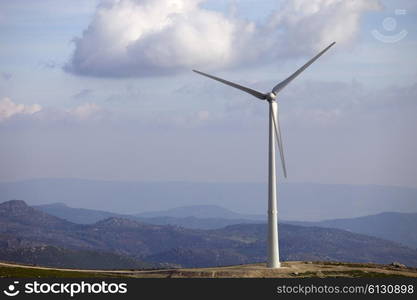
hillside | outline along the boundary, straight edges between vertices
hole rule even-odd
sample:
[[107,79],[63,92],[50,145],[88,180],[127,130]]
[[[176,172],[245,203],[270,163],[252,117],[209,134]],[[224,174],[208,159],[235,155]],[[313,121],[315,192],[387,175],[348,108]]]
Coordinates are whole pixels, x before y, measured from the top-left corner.
[[317,222],[286,222],[295,225],[327,227],[328,228],[336,228],[358,233],[374,236],[404,244],[405,245],[417,249],[417,213],[407,213],[385,212],[380,214],[348,219],[336,219]]
[[[214,230],[196,230],[173,226],[152,225],[122,218],[109,218],[90,225],[75,224],[52,216],[27,206],[23,201],[8,201],[0,205],[0,236],[13,237],[18,238],[21,243],[13,246],[7,239],[1,249],[13,248],[18,250],[34,243],[77,251],[87,251],[110,252],[137,260],[171,266],[195,267],[243,264],[266,261],[266,224],[240,224]],[[281,224],[280,229],[281,260],[333,260],[342,261],[388,263],[398,261],[409,266],[417,266],[417,251],[389,241],[336,229],[309,227]]]
[[24,201],[20,200],[10,200],[12,201],[7,201],[0,204],[0,224],[4,224],[5,227],[9,223],[18,224],[22,226],[29,225],[35,225],[42,228],[54,228],[59,229],[70,228],[74,226],[75,224],[64,220],[35,209],[27,205]]
[[38,205],[31,206],[36,209],[65,220],[78,224],[92,224],[104,219],[111,217],[122,217],[128,218],[133,216],[128,215],[118,214],[110,212],[99,210],[88,209],[80,208],[76,208],[70,207],[63,203],[54,203],[50,204]]
[[[205,217],[200,217],[204,215],[204,211],[208,206],[181,207],[176,209],[163,211],[145,213],[136,215],[120,214],[113,213],[100,210],[96,210],[80,208],[73,208],[61,203],[48,204],[32,206],[33,208],[68,221],[79,224],[92,224],[107,218],[113,217],[130,219],[149,224],[162,225],[172,225],[195,229],[218,229],[229,225],[243,223],[262,223],[262,216],[241,215],[219,207],[212,207],[209,214]],[[257,219],[249,219],[252,217]],[[196,215],[201,216],[196,218]]]
[[[162,225],[172,225],[195,229],[219,229],[230,225],[239,224],[244,224],[265,223],[260,216],[254,215],[244,215],[235,213],[218,206],[214,207],[202,206],[180,207],[179,208],[137,215],[124,215],[103,211],[69,207],[64,204],[57,203],[53,204],[34,206],[33,207],[49,214],[66,220],[74,223],[83,224],[92,224],[109,217],[117,217],[126,218],[149,224]],[[417,248],[417,231],[409,229],[412,228],[417,228],[417,213],[404,213],[386,212],[380,214],[348,219],[339,219],[316,222],[282,221],[282,223],[312,227],[318,227],[335,228],[376,237],[397,242],[412,248]],[[207,218],[203,217],[206,209],[211,211]]]
[[[86,250],[71,250],[47,245],[27,246],[16,248],[8,247],[0,248],[0,259],[6,261],[53,267],[66,268],[104,269],[115,269],[119,268],[134,269],[143,269],[156,267],[157,265],[149,263],[145,263],[126,256],[119,255],[114,253]],[[0,244],[4,243],[4,237],[0,237]]]

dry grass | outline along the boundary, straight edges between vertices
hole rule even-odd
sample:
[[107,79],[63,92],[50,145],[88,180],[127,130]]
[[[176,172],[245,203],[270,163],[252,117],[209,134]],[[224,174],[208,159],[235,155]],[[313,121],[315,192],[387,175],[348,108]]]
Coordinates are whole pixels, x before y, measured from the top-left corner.
[[366,264],[358,264],[334,262],[299,262],[295,261],[282,263],[282,267],[278,269],[272,269],[266,268],[265,264],[257,264],[204,268],[172,269],[144,270],[115,270],[111,271],[97,270],[75,270],[35,267],[4,263],[0,263],[0,276],[3,277],[99,277],[123,277],[146,278],[303,278],[348,277],[352,278],[365,277],[371,278],[380,277],[417,277],[417,269],[413,268],[396,268],[388,265]]

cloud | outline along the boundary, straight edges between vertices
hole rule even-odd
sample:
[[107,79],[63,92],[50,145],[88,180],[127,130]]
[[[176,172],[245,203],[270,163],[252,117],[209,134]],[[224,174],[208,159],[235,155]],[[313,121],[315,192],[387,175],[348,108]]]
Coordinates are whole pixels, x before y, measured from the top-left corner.
[[69,114],[80,120],[86,120],[98,115],[98,113],[103,112],[102,108],[97,105],[93,103],[86,103],[69,110],[68,111]]
[[74,107],[65,109],[53,107],[49,107],[45,108],[38,114],[34,120],[40,123],[49,124],[53,123],[54,124],[68,124],[91,121],[103,120],[107,115],[107,111],[98,105],[94,103],[84,103]]
[[76,48],[66,69],[79,74],[98,76],[134,76],[168,72],[199,65],[209,65],[220,66],[233,64],[239,55],[240,46],[252,38],[255,27],[253,23],[234,19],[228,19],[222,14],[204,9],[199,6],[202,0],[121,0],[119,1],[103,1],[99,6],[93,20],[81,38],[75,39]]
[[37,104],[31,105],[17,104],[13,102],[10,98],[6,97],[0,100],[0,121],[3,121],[8,119],[16,115],[20,115],[22,114],[27,115],[31,115],[38,112],[42,110],[41,106]]
[[338,45],[342,45],[352,42],[356,36],[359,29],[361,16],[368,11],[378,10],[382,7],[378,0],[292,0],[290,1],[285,1],[280,10],[273,13],[269,19],[267,27],[272,31],[277,31],[282,41],[285,41],[285,47],[277,47],[287,53],[307,53],[321,49],[332,41],[337,41]]
[[290,57],[307,54],[334,40],[345,44],[353,39],[358,29],[360,16],[365,12],[379,8],[377,0],[308,0],[284,1],[280,10],[274,12],[265,25],[259,25],[244,19],[239,19],[234,14],[228,15],[202,8],[203,0],[102,0],[91,22],[80,38],[74,39],[75,49],[69,61],[65,66],[65,70],[81,75],[109,77],[123,77],[146,76],[171,73],[196,67],[207,69],[212,69],[237,66],[242,63],[265,62],[283,55]]
[[10,98],[6,97],[0,100],[0,122],[13,119],[15,116],[24,115],[31,118],[25,118],[25,120],[44,121],[81,121],[102,119],[101,118],[105,115],[106,111],[95,103],[85,103],[73,108],[65,109],[60,109],[52,107],[48,107],[44,108],[37,104],[27,105],[14,103]]

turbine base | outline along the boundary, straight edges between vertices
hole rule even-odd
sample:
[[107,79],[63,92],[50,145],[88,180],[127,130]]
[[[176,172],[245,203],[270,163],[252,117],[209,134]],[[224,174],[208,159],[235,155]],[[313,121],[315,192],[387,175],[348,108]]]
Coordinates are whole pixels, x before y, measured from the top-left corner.
[[281,264],[282,263],[278,262],[274,264],[271,264],[267,263],[267,268],[276,269],[281,268]]

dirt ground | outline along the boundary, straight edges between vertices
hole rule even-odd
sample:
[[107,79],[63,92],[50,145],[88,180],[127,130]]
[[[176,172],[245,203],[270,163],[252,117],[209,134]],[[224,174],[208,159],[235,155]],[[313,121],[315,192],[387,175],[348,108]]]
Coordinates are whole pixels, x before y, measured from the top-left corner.
[[411,268],[400,268],[387,265],[365,264],[358,264],[322,262],[307,262],[296,261],[292,262],[283,262],[281,268],[275,269],[268,269],[265,264],[255,264],[224,267],[208,268],[184,269],[158,270],[134,272],[128,275],[135,277],[166,277],[177,278],[186,277],[199,278],[231,278],[235,277],[242,278],[292,278],[315,277],[323,278],[326,277],[417,277],[417,269]]

